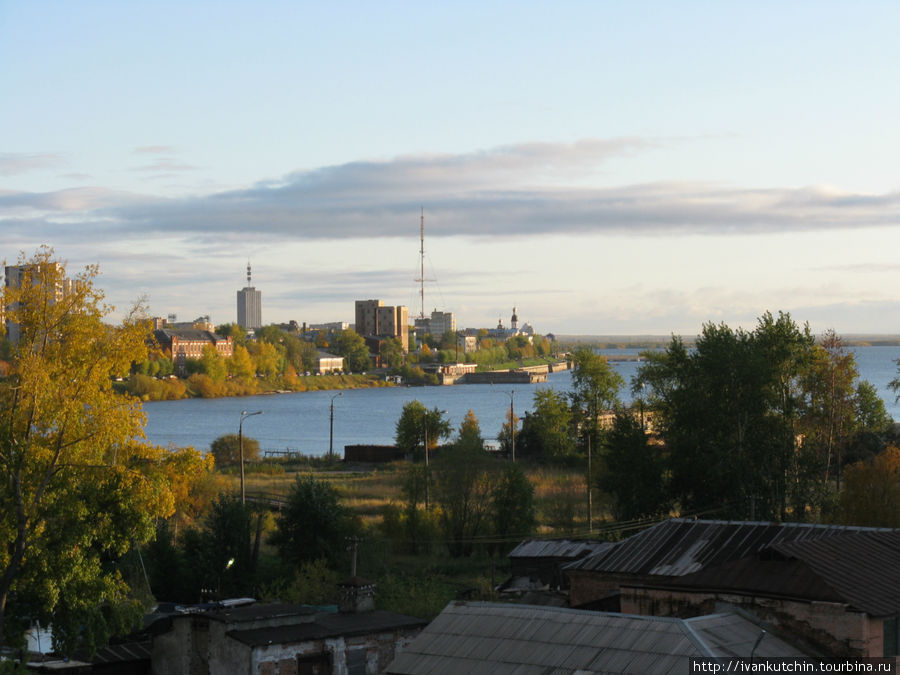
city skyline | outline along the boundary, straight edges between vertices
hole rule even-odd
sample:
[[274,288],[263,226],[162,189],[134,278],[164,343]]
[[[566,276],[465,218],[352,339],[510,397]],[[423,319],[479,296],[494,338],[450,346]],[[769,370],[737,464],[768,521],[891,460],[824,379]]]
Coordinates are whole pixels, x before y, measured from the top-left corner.
[[900,150],[897,27],[900,7],[884,2],[710,3],[462,3],[447,5],[338,3],[111,3],[107,2],[0,4],[0,61],[0,87],[15,104],[0,108],[0,127],[9,131],[0,147],[0,255],[9,265],[47,243],[73,272],[95,262],[100,265],[99,285],[119,311],[146,296],[151,315],[210,316],[215,324],[236,322],[235,299],[249,257],[256,287],[265,295],[263,323],[348,321],[356,299],[375,297],[419,315],[419,216],[425,209],[426,309],[453,312],[461,328],[507,324],[512,306],[540,334],[696,335],[707,321],[751,328],[764,311],[785,311],[817,332],[900,334],[897,249],[900,242],[900,193],[892,160]]

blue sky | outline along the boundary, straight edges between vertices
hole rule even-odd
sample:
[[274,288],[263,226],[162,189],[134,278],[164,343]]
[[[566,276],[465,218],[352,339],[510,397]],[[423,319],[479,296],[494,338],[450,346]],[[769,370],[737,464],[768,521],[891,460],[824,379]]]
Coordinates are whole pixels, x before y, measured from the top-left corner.
[[875,2],[478,2],[8,2],[0,2],[0,256],[10,261],[47,243],[73,268],[98,262],[109,301],[123,309],[143,295],[155,315],[174,313],[185,320],[208,313],[217,324],[236,320],[235,291],[243,285],[248,258],[263,299],[263,321],[352,321],[354,299],[374,297],[418,311],[418,214],[426,213],[426,309],[454,311],[461,327],[507,323],[512,307],[539,332],[595,334],[696,334],[707,320],[751,327],[764,311],[787,311],[819,332],[900,333],[897,285],[900,211],[896,157],[900,155],[900,4]]

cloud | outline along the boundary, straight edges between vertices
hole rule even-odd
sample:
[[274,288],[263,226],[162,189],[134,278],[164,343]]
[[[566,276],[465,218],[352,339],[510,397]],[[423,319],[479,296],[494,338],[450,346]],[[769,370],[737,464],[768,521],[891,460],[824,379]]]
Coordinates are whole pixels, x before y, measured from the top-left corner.
[[[0,196],[0,219],[30,212],[43,218],[44,227],[51,230],[61,215],[98,235],[124,238],[173,235],[220,242],[252,236],[294,241],[407,236],[417,228],[419,207],[424,207],[430,236],[504,237],[526,235],[616,233],[642,236],[663,233],[708,234],[765,233],[896,225],[900,220],[900,193],[872,195],[846,193],[830,188],[802,188],[742,189],[711,183],[670,182],[610,187],[586,187],[584,177],[598,174],[615,157],[653,150],[660,142],[625,138],[569,143],[529,143],[458,155],[420,155],[356,162],[292,173],[277,181],[265,181],[244,189],[172,199],[158,199],[94,188],[44,193],[8,193]],[[158,171],[188,170],[192,167],[164,157],[137,170]],[[150,154],[171,150],[165,146],[148,146],[137,150]]]
[[20,174],[35,170],[54,167],[58,166],[63,163],[63,159],[60,155],[53,153],[0,153],[0,175],[8,176]]

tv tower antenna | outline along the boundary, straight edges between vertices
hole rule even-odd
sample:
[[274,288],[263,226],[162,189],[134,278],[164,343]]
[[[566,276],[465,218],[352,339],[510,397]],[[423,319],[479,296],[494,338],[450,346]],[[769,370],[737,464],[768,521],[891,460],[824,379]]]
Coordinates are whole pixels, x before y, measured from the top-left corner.
[[247,268],[247,286],[251,288],[251,266],[249,261],[248,259]]
[[421,319],[425,319],[425,280],[426,282],[424,271],[425,252],[424,245],[424,208],[422,207],[420,219],[420,277],[414,280],[420,284],[420,289],[421,309],[419,317]]

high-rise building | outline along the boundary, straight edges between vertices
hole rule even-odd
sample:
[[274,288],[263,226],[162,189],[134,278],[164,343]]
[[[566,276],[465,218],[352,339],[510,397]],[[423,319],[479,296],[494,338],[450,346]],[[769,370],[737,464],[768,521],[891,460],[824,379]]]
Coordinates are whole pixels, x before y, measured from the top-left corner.
[[256,290],[251,284],[251,267],[248,261],[247,270],[247,286],[237,292],[237,323],[246,330],[254,330],[262,327],[261,312],[261,291]]
[[357,300],[355,303],[355,332],[363,337],[368,336],[378,336],[377,310],[383,306],[383,301],[376,299],[370,299],[368,300]]
[[[76,282],[64,276],[64,270],[59,262],[5,266],[5,285],[10,288],[19,289],[25,284],[26,280],[32,285],[44,284],[48,279],[55,285],[54,298],[57,302],[73,291]],[[2,316],[5,321],[8,341],[17,345],[21,336],[21,332],[19,324],[9,318],[9,313],[17,309],[16,305],[2,308]]]
[[369,300],[358,300],[355,304],[355,332],[364,337],[396,337],[401,341],[404,351],[408,351],[409,328],[408,323],[409,319],[407,306],[385,306],[381,300],[371,299]]

